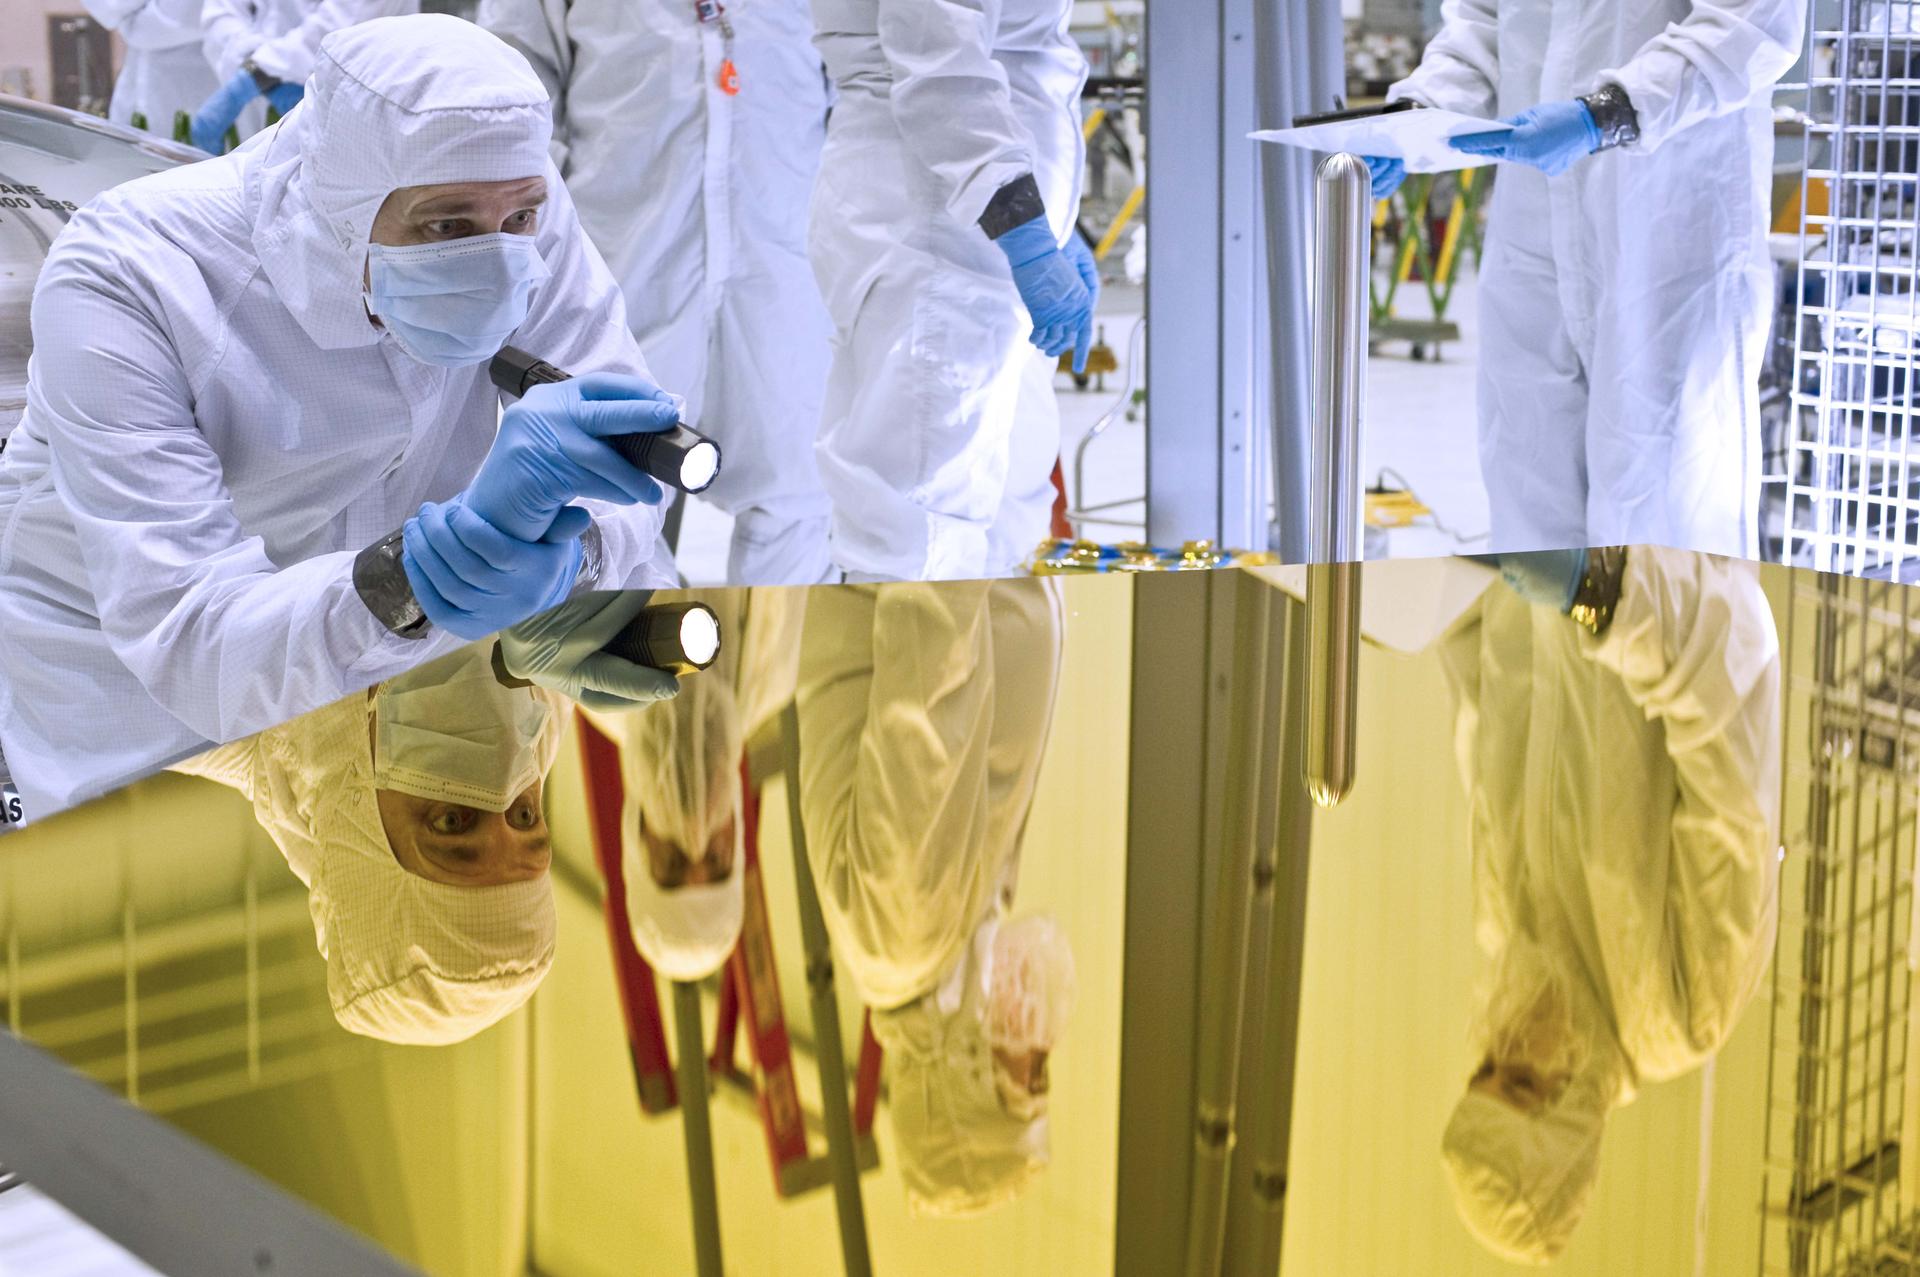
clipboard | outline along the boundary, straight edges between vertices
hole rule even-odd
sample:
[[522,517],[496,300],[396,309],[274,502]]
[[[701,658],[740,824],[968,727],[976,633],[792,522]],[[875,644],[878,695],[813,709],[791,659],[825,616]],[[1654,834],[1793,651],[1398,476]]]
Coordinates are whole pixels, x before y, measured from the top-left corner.
[[1396,102],[1380,106],[1298,117],[1289,128],[1256,131],[1247,135],[1252,139],[1329,153],[1346,152],[1363,156],[1401,158],[1410,173],[1436,173],[1484,166],[1496,162],[1493,157],[1470,155],[1450,147],[1449,139],[1471,133],[1511,131],[1511,124],[1435,108],[1420,108],[1412,102]]

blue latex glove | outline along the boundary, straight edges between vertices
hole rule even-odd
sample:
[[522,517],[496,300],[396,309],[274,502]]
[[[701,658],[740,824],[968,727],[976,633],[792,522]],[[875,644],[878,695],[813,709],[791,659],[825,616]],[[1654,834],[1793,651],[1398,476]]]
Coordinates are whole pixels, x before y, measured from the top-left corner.
[[1451,147],[1468,154],[1493,157],[1499,160],[1527,164],[1553,177],[1566,172],[1576,161],[1598,149],[1603,139],[1588,107],[1577,99],[1539,104],[1505,121],[1515,126],[1509,131],[1465,134],[1450,139]]
[[1010,229],[993,241],[1007,257],[1017,289],[1033,320],[1032,343],[1051,358],[1070,350],[1075,351],[1074,372],[1084,374],[1093,336],[1093,298],[1080,274],[1055,241],[1044,215]]
[[1550,607],[1563,614],[1570,610],[1586,570],[1587,552],[1584,548],[1499,554],[1498,561],[1504,582],[1522,598],[1531,603]]
[[191,118],[190,135],[193,145],[211,155],[221,154],[223,136],[234,126],[243,110],[261,93],[250,72],[243,70],[238,72],[204,102]]
[[680,682],[672,673],[636,664],[602,650],[645,608],[653,593],[647,590],[587,591],[498,635],[502,662],[510,674],[561,694],[591,710],[605,713],[629,710],[676,696]]
[[1370,170],[1372,198],[1377,201],[1389,198],[1400,186],[1407,176],[1404,160],[1396,157],[1369,157],[1363,157]]
[[1079,275],[1090,295],[1089,312],[1096,310],[1101,287],[1098,265],[1094,257],[1092,248],[1081,234],[1076,230],[1070,237],[1063,251]]
[[278,83],[264,95],[271,106],[283,117],[300,103],[304,95],[304,84],[297,82],[283,81]]
[[563,602],[577,577],[582,551],[577,539],[592,522],[586,511],[570,507],[537,542],[522,541],[496,529],[457,499],[441,505],[428,502],[403,526],[403,567],[418,602],[430,622],[464,639],[478,640]]
[[600,498],[622,504],[658,504],[662,492],[656,483],[601,440],[616,435],[667,431],[679,420],[673,399],[644,378],[619,374],[591,373],[561,383],[537,385],[504,413],[496,439],[461,499],[464,505],[492,526],[522,542],[540,541],[564,506],[578,497]]

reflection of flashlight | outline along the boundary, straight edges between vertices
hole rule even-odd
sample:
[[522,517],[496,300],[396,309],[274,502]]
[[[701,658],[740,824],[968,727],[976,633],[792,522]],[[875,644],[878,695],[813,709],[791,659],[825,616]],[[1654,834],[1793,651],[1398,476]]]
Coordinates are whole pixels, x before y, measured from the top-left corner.
[[[716,442],[681,423],[659,434],[643,432],[610,437],[606,441],[630,463],[661,482],[687,493],[699,493],[711,484],[721,468],[721,452]],[[558,383],[572,378],[569,373],[516,347],[504,346],[493,358],[488,369],[494,385],[512,395],[523,396],[532,385]]]
[[722,643],[717,614],[704,603],[694,601],[647,607],[601,650],[634,663],[682,675],[709,668],[718,657]]

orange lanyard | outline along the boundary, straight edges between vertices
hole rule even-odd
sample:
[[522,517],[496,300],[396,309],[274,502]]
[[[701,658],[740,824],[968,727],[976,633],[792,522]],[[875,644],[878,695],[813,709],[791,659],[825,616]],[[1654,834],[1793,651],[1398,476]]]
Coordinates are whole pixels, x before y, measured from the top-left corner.
[[739,74],[731,55],[733,40],[733,31],[721,0],[693,0],[697,18],[702,26],[717,24],[723,40],[723,59],[716,78],[720,90],[729,96],[738,95],[740,88]]

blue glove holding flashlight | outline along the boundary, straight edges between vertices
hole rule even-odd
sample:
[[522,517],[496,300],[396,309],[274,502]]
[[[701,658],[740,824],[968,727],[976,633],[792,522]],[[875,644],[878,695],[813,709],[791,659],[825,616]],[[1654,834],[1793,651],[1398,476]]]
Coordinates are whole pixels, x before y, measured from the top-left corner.
[[417,602],[429,621],[463,639],[478,640],[562,603],[572,588],[584,553],[578,539],[591,523],[591,515],[576,506],[561,511],[541,537],[529,543],[498,530],[456,498],[444,504],[427,503],[404,525],[402,564]]

